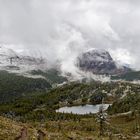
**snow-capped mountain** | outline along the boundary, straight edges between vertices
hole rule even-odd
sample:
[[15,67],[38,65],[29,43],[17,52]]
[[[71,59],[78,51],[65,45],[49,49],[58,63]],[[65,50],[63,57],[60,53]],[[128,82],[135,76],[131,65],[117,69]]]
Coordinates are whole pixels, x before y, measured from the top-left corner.
[[18,55],[12,50],[10,49],[8,49],[2,46],[0,46],[0,66],[1,68],[12,64],[12,61],[15,62],[15,60],[19,59]]
[[46,60],[41,58],[37,58],[29,56],[25,56],[17,53],[11,49],[7,48],[3,46],[0,46],[0,70],[5,70],[13,72],[15,72],[19,73],[33,70],[38,69],[44,69],[42,68],[46,67]]
[[77,65],[81,70],[85,71],[89,71],[95,74],[118,74],[125,73],[129,71],[130,71],[130,69],[124,66],[121,66],[116,63],[111,56],[108,51],[104,50],[91,49],[83,53],[79,56],[78,55],[77,61]]
[[[109,75],[118,74],[122,74],[127,72],[131,70],[125,66],[121,66],[119,65],[114,61],[109,53],[110,52],[108,52],[104,50],[91,49],[83,53],[77,57],[76,64],[80,70],[88,72],[92,72],[94,74],[111,74]],[[19,54],[11,49],[7,48],[3,46],[0,46],[0,70],[6,70],[10,72],[19,73],[23,75],[28,74],[29,74],[30,71],[35,70],[47,70],[47,60],[44,58],[37,58],[29,56],[23,55],[24,54]],[[59,63],[60,67],[61,67],[61,62]],[[60,70],[61,72],[61,68],[57,70]],[[56,66],[55,69],[57,69]]]

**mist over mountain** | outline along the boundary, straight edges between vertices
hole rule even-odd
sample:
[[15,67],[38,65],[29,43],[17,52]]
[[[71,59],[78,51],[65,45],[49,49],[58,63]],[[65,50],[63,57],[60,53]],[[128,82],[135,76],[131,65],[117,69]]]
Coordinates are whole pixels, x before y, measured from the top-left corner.
[[79,67],[80,68],[84,71],[89,71],[95,74],[106,74],[111,75],[115,74],[117,75],[129,72],[130,70],[131,72],[131,69],[125,66],[118,64],[113,59],[109,53],[110,52],[108,52],[104,50],[100,50],[95,49],[91,50],[87,50],[89,51],[83,53],[78,57],[78,61],[77,64]]
[[46,63],[47,63],[45,59],[36,57],[32,57],[27,55],[22,54],[22,55],[18,53],[11,49],[7,48],[6,47],[2,45],[1,47],[0,45],[0,70],[6,70],[10,72],[23,73],[27,72],[28,71],[41,69],[43,70],[47,68]]
[[[87,80],[106,81],[110,81],[110,79],[109,75],[120,75],[132,71],[132,69],[123,65],[119,64],[114,60],[113,59],[108,51],[104,50],[96,49],[95,48],[87,50],[86,51],[76,55],[72,59],[70,55],[66,60],[57,59],[57,60],[54,65],[48,65],[48,61],[47,57],[39,56],[41,57],[34,57],[30,55],[25,54],[16,52],[13,50],[8,48],[7,49],[5,45],[1,45],[0,50],[0,70],[4,70],[13,73],[19,74],[23,76],[35,78],[44,78],[48,80],[53,79],[53,77],[57,77],[54,79],[59,79],[57,80],[59,81],[55,80],[56,83],[60,81],[64,78],[65,80],[63,81],[70,80],[82,80],[86,78]],[[60,77],[62,76],[63,78]]]
[[140,46],[140,0],[0,0],[0,140],[22,139],[23,140],[31,139],[50,140],[97,140],[101,139],[108,140],[140,140]]
[[[78,55],[83,52],[90,48],[103,49],[110,52],[113,59],[124,65],[128,65],[136,69],[140,68],[138,64],[140,51],[139,47],[140,43],[139,41],[140,31],[139,23],[140,21],[139,2],[135,0],[132,3],[130,0],[126,0],[122,2],[121,0],[99,0],[76,0],[78,1],[70,0],[59,0],[61,1],[53,0],[41,1],[33,0],[25,1],[21,0],[21,1],[16,0],[12,1],[6,0],[7,1],[2,0],[0,3],[0,40],[1,44],[5,44],[8,48],[12,49],[16,52],[23,53],[30,56],[35,57],[46,57],[48,61],[48,65],[56,65],[57,60],[61,60],[62,64],[62,68],[65,70],[70,69],[75,71],[75,66],[74,68],[73,62]],[[69,64],[72,66],[68,68]]]

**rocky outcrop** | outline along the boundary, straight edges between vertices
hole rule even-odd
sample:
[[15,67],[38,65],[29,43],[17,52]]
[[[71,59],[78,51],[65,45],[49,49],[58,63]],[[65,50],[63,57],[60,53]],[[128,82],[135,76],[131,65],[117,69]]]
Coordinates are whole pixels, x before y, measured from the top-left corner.
[[129,71],[130,69],[126,67],[122,66],[118,66],[109,53],[110,52],[108,52],[104,50],[99,50],[93,49],[91,50],[90,50],[86,52],[85,52],[78,56],[76,65],[82,70],[84,71],[88,71],[93,73],[96,74],[111,74],[109,75],[118,74],[125,73]]

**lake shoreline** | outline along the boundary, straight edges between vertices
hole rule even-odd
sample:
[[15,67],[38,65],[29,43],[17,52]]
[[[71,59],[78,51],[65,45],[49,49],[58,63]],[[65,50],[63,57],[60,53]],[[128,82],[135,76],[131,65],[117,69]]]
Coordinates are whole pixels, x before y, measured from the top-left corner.
[[69,113],[81,115],[91,114],[95,114],[99,112],[99,110],[103,105],[103,109],[104,111],[108,109],[107,108],[112,104],[95,104],[97,105],[85,104],[87,105],[72,106],[68,106],[62,107],[56,110],[56,112],[63,113]]

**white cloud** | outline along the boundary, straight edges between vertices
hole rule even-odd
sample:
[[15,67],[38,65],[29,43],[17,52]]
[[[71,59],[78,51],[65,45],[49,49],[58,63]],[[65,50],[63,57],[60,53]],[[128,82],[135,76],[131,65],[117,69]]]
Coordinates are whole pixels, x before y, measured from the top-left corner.
[[133,63],[134,64],[135,64],[135,60],[133,55],[131,55],[129,51],[126,49],[121,48],[117,48],[113,50],[109,50],[109,51],[111,55],[115,61],[122,64],[123,65],[129,65],[130,67],[134,67]]
[[33,55],[38,53],[33,52],[39,52],[38,55],[42,55],[48,58],[50,63],[54,63],[58,58],[62,60],[63,68],[67,69],[68,61],[72,66],[73,60],[77,54],[86,49],[91,47],[96,48],[101,48],[114,51],[110,51],[112,52],[114,58],[123,63],[129,64],[136,68],[140,69],[140,65],[138,65],[140,50],[140,25],[140,2],[137,0],[133,0],[133,2],[130,0],[73,0],[27,0],[29,1],[21,0],[0,0],[0,43],[12,44],[11,48],[15,48],[13,49],[19,51],[25,50]]

